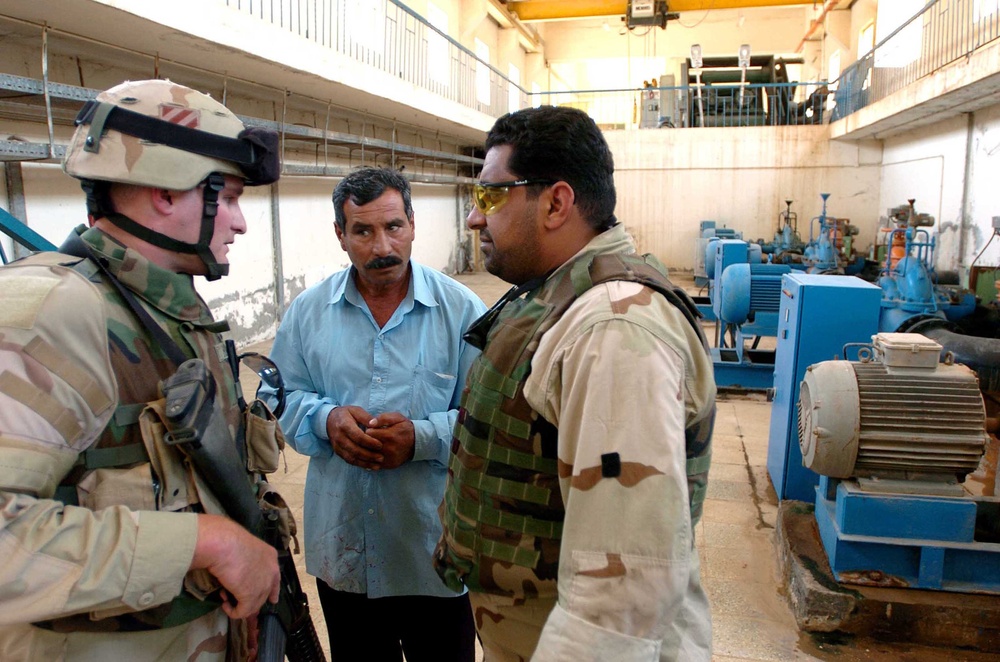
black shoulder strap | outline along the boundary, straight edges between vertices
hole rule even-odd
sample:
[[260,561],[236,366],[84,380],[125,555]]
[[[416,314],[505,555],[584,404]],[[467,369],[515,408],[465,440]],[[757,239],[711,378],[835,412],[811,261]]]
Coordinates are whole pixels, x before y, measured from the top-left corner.
[[87,259],[96,264],[102,273],[115,288],[139,321],[149,332],[155,341],[171,361],[175,363],[178,367],[188,359],[178,345],[149,314],[121,282],[110,271],[107,266],[106,261],[96,255],[84,241],[74,231],[59,248],[58,252]]

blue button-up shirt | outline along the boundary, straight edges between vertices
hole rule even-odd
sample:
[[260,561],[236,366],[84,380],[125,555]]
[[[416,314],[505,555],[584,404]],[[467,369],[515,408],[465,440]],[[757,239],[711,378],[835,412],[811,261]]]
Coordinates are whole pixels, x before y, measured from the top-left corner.
[[[286,387],[287,405],[280,422],[290,445],[310,458],[305,489],[304,535],[307,571],[337,590],[366,594],[373,598],[398,595],[455,596],[443,584],[432,567],[432,554],[442,530],[436,509],[443,497],[451,438],[466,374],[478,352],[462,340],[462,333],[486,310],[481,300],[468,288],[437,271],[412,262],[409,292],[383,328],[379,328],[355,284],[351,269],[341,271],[301,293],[291,304],[273,343],[271,356],[280,369]],[[332,451],[325,424],[332,408],[342,405],[357,405],[374,415],[397,410],[412,420],[415,430],[414,459],[392,470],[367,471],[347,463]]]

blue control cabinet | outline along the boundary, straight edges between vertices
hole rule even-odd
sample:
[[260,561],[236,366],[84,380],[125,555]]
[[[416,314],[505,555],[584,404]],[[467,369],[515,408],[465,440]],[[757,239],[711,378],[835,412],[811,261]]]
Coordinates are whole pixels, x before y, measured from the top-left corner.
[[774,376],[774,396],[771,416],[767,462],[767,468],[779,500],[793,499],[812,503],[816,497],[815,488],[819,481],[819,475],[803,467],[801,451],[798,442],[798,408],[799,386],[809,365],[841,357],[844,345],[848,343],[868,343],[877,332],[882,294],[881,288],[852,276],[820,275],[792,273],[783,276],[778,324]]

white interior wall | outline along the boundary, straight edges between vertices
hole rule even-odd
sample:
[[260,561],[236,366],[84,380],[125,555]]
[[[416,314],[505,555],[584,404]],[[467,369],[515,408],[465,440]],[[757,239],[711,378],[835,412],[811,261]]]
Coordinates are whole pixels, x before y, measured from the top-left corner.
[[877,0],[856,0],[851,6],[851,46],[852,52],[850,58],[843,62],[845,67],[858,58],[858,44],[861,31],[870,23],[874,23],[877,13]]
[[[992,217],[1000,214],[1000,134],[1000,106],[994,106],[971,115],[971,134],[968,114],[887,139],[885,143],[885,168],[880,206],[882,210],[905,203],[907,198],[915,198],[917,210],[933,214],[936,220],[930,234],[936,239],[936,267],[942,270],[958,270],[961,255],[962,276],[967,278],[968,268],[993,235]],[[1000,266],[1000,242],[994,241],[975,264],[982,266]],[[963,210],[968,165],[967,201]],[[962,234],[963,218],[965,227],[963,243]]]
[[830,11],[825,18],[823,28],[825,35],[823,39],[815,43],[820,47],[816,50],[815,71],[806,78],[810,80],[825,80],[829,78],[828,68],[830,59],[834,52],[840,51],[841,69],[856,60],[851,46],[852,40],[852,11]]
[[461,264],[459,250],[464,222],[458,207],[458,186],[414,184],[411,186],[414,211],[415,235],[413,246],[414,259],[425,265],[447,273],[454,273],[456,266]]
[[[993,235],[992,217],[1000,214],[1000,192],[996,183],[1000,180],[1000,106],[994,106],[973,114],[970,137],[968,115],[901,135],[886,141],[887,155],[892,154],[894,161],[917,157],[934,158],[940,161],[942,173],[940,178],[942,194],[941,212],[937,218],[938,250],[937,263],[939,268],[955,269],[958,265],[963,192],[965,181],[967,145],[970,149],[968,192],[965,220],[966,229],[962,262],[967,268]],[[992,245],[979,259],[977,265],[1000,265],[1000,246]],[[918,197],[917,208],[922,208]]]
[[936,263],[939,269],[951,270],[957,268],[962,212],[962,204],[966,149],[966,121],[964,117],[958,117],[885,140],[884,162],[885,166],[879,210],[883,215],[891,207],[906,204],[908,199],[913,198],[918,212],[925,212],[935,216],[935,225],[929,229],[932,236],[937,237]]
[[653,253],[669,267],[677,269],[692,269],[700,220],[712,220],[741,231],[745,239],[772,239],[785,199],[792,199],[802,239],[809,239],[810,220],[822,210],[821,192],[830,193],[827,214],[848,218],[862,230],[855,244],[862,248],[875,239],[881,172],[881,146],[875,142],[833,142],[827,139],[827,127],[789,127],[713,128],[679,131],[661,130],[605,132],[615,158],[618,199],[617,216],[637,239],[639,250]]
[[970,266],[980,253],[976,266],[1000,266],[1000,241],[994,238],[993,218],[1000,215],[1000,106],[995,106],[976,113],[973,135],[973,154],[972,179],[970,184],[971,216],[969,220],[970,230],[963,262]]
[[285,179],[280,182],[282,262],[285,286],[284,298],[287,304],[304,289],[318,282],[328,275],[349,265],[349,260],[345,252],[341,249],[335,233],[333,208],[331,198],[332,192],[338,180],[332,179],[295,177]]
[[34,164],[29,162],[22,165],[26,220],[30,228],[58,246],[72,229],[78,225],[87,222],[85,198],[78,181],[66,175],[57,164]]

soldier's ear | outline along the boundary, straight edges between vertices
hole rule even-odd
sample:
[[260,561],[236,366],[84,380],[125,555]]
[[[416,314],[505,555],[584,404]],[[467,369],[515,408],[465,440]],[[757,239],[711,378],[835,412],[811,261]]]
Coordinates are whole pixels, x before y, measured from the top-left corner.
[[152,207],[161,214],[166,215],[170,213],[173,209],[174,204],[176,200],[176,192],[160,188],[149,188],[147,191]]

